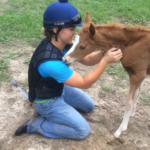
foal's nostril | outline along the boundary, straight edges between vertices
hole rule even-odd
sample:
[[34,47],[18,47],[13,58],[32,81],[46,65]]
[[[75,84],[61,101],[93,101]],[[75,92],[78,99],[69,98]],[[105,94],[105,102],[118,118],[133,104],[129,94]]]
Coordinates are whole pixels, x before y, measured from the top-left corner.
[[63,62],[66,63],[67,63],[67,59],[64,59]]

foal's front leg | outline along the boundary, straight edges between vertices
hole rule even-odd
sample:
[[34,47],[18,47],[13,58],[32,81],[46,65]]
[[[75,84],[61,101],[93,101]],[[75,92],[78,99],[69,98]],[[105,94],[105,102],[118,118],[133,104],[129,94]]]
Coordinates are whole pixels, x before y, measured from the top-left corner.
[[136,100],[138,99],[140,90],[140,86],[142,82],[145,77],[144,75],[144,78],[141,74],[141,76],[134,76],[130,77],[130,89],[129,94],[126,101],[125,107],[125,111],[122,123],[121,124],[118,129],[114,134],[115,137],[118,138],[119,138],[119,137],[123,131],[125,131],[127,128],[129,120],[129,116],[130,117],[133,110],[136,105]]
[[131,92],[131,88],[126,102],[125,108],[125,112],[123,118],[123,120],[116,132],[115,131],[114,135],[116,138],[120,138],[118,137],[120,136],[122,132],[126,130],[128,125],[130,114],[131,116],[132,109],[134,104],[133,103],[133,99],[132,98],[134,94],[135,93]]
[[138,90],[137,88],[137,95],[133,108],[130,116],[134,116],[135,114],[136,107],[138,99],[139,99],[140,93],[144,83],[144,79],[140,86]]

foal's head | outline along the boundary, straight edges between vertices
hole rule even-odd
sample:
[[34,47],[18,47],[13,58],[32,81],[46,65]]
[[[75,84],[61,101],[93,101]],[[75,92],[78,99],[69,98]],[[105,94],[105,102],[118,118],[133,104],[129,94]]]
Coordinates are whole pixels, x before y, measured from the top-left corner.
[[[102,28],[100,29],[99,30],[100,26],[94,25],[91,21],[89,13],[88,12],[86,13],[85,22],[86,22],[78,34],[79,38],[76,39],[74,45],[71,50],[74,52],[68,53],[63,57],[63,61],[68,64],[73,63],[71,62],[79,61],[84,57],[89,54],[97,50],[108,50],[110,41],[106,38],[105,33],[107,34],[109,33]],[[97,27],[99,31],[97,33]]]
[[96,50],[97,46],[97,44],[93,37],[95,34],[95,30],[94,25],[91,21],[89,13],[87,13],[85,18],[85,22],[86,22],[79,33],[78,34],[79,38],[76,38],[74,45],[75,46],[73,46],[71,51],[74,51],[72,52],[68,55],[68,53],[63,57],[63,61],[68,64],[74,62],[74,61],[78,61],[82,59],[82,58]]

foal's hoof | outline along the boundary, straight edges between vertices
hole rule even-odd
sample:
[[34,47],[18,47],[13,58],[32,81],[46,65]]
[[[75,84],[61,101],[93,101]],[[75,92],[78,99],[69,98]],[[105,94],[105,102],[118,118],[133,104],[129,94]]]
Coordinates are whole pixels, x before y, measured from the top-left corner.
[[125,140],[122,138],[115,138],[113,135],[110,140],[110,141],[107,142],[107,144],[114,146],[120,145],[125,143]]

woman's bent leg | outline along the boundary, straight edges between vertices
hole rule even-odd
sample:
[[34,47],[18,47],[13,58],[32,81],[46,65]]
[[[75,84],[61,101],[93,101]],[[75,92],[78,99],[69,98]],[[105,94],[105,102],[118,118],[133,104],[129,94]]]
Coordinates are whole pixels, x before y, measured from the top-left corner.
[[36,104],[35,109],[42,115],[38,117],[29,125],[28,124],[27,132],[30,133],[39,133],[47,137],[54,138],[64,138],[79,139],[83,139],[88,136],[88,135],[90,132],[90,128],[88,124],[84,118],[72,107],[65,102],[62,97],[60,97],[51,102],[47,102],[42,104]]
[[80,89],[72,87],[65,85],[64,84],[64,88],[63,93],[65,102],[67,103],[76,109],[83,112],[89,112],[94,109],[94,103],[90,96]]

